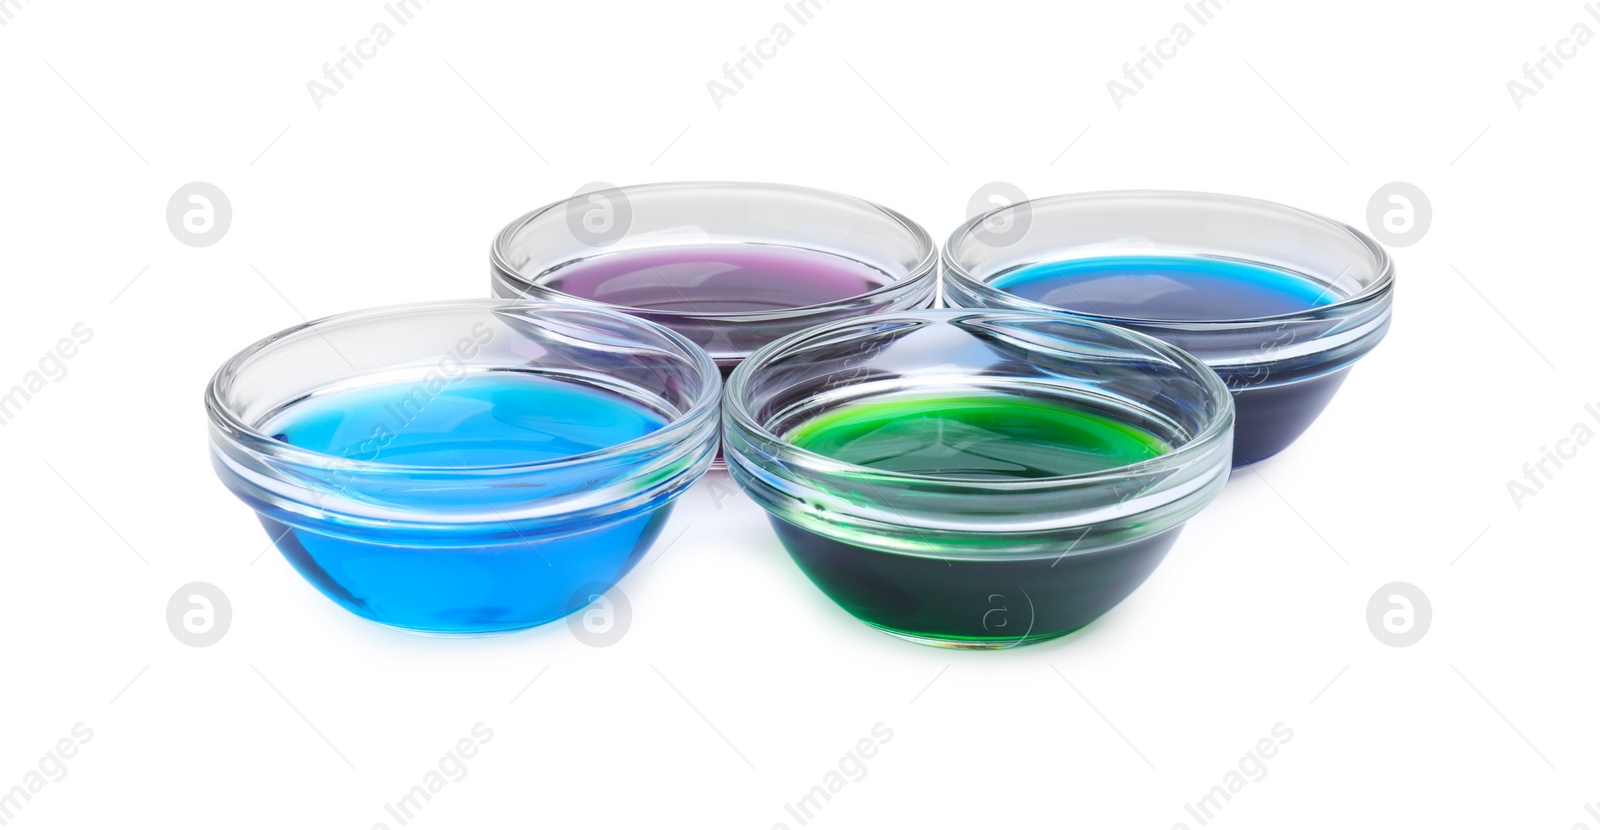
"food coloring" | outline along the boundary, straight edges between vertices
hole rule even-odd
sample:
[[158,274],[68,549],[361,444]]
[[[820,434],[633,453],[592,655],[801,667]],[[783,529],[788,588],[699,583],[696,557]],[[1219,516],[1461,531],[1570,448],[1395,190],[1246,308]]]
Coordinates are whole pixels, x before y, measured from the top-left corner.
[[[937,644],[991,648],[1034,642],[1068,633],[1100,617],[1146,579],[1176,539],[1179,528],[1095,551],[1073,551],[1082,529],[1062,528],[1054,555],[1021,557],[992,553],[979,546],[963,550],[932,543],[921,556],[884,551],[813,532],[773,515],[771,523],[795,562],[813,583],[857,618],[904,638]],[[1172,447],[1150,432],[1075,401],[998,392],[963,392],[959,394],[908,394],[854,401],[809,419],[788,432],[784,439],[803,449],[863,467],[905,474],[996,481],[1090,474],[1141,462],[1169,452]],[[864,479],[857,496],[875,498],[872,484]],[[952,515],[959,514],[960,502],[951,500]]]
[[[442,511],[479,506],[490,519],[520,499],[535,499],[540,493],[466,487],[452,470],[495,465],[529,464],[603,450],[655,432],[669,419],[620,395],[589,384],[514,371],[492,371],[436,380],[437,391],[408,380],[320,394],[288,406],[263,424],[262,432],[297,447],[360,462],[392,463],[427,468],[444,482],[432,496],[432,506]],[[292,529],[264,510],[261,521],[293,566],[327,595],[354,613],[400,627],[437,632],[507,630],[530,626],[563,616],[574,606],[568,585],[611,584],[625,574],[656,538],[670,508],[661,507],[622,521],[548,536],[485,531],[477,540],[440,535],[436,530],[398,526],[377,543],[367,533],[362,540]]]

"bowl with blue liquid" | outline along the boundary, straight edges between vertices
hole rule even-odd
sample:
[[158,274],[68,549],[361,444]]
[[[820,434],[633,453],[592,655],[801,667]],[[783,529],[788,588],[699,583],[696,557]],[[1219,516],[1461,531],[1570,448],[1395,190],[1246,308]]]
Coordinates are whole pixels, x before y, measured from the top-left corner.
[[338,315],[279,332],[239,352],[217,371],[206,392],[212,464],[223,483],[253,511],[287,561],[325,596],[358,616],[396,628],[435,634],[479,634],[523,629],[559,618],[586,605],[623,577],[654,543],[676,499],[708,469],[717,445],[720,375],[710,356],[680,335],[647,321],[598,308],[492,300],[466,300],[390,307]]
[[1055,196],[1009,205],[970,220],[951,235],[942,253],[944,299],[951,306],[1051,311],[1132,329],[1158,338],[1195,355],[1223,377],[1236,404],[1235,466],[1257,462],[1284,450],[1314,422],[1345,381],[1353,364],[1374,348],[1389,328],[1396,270],[1390,257],[1371,237],[1347,225],[1281,204],[1238,196],[1176,191],[1118,191]]
[[766,512],[781,545],[808,579],[852,616],[881,631],[920,644],[969,649],[1001,649],[1051,640],[1086,626],[1131,595],[1169,553],[1184,524],[1217,496],[1229,475],[1234,405],[1220,378],[1191,355],[1136,332],[1053,313],[1005,310],[947,309],[895,312],[819,326],[776,341],[743,361],[728,380],[723,416],[727,467],[738,485]]

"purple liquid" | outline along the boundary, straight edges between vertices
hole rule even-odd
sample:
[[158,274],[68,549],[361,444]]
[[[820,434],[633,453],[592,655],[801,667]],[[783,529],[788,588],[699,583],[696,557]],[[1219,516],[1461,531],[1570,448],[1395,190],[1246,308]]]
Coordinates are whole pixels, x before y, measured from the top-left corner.
[[630,250],[604,254],[558,267],[537,280],[543,285],[566,294],[611,305],[652,311],[725,314],[771,311],[832,303],[872,291],[894,282],[888,274],[850,258],[797,247],[757,244],[723,243]]

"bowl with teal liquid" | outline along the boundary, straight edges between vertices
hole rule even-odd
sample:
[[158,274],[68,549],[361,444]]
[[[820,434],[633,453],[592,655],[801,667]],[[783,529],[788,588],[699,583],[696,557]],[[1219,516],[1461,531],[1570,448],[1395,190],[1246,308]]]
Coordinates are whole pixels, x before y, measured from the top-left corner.
[[716,365],[705,352],[669,329],[606,309],[498,300],[467,300],[391,307],[338,315],[279,332],[239,352],[217,371],[206,392],[212,465],[223,483],[253,511],[287,561],[325,596],[358,616],[393,627],[434,634],[480,634],[520,629],[551,621],[585,606],[623,577],[654,543],[676,499],[708,469],[716,448],[721,380]]
[[1289,446],[1316,420],[1348,376],[1351,366],[1381,342],[1390,324],[1395,275],[1392,259],[1371,237],[1347,225],[1273,202],[1227,195],[1168,191],[1119,191],[1047,197],[1007,206],[970,220],[949,237],[942,254],[944,299],[951,306],[1053,311],[1146,333],[1190,352],[1219,373],[1233,392],[1236,406],[1235,464],[1241,466],[1268,458]]
[[889,313],[815,327],[775,342],[748,357],[730,376],[724,399],[724,449],[732,478],[767,514],[781,544],[808,579],[858,620],[900,638],[936,646],[995,649],[1041,642],[1081,629],[1110,610],[1141,585],[1172,547],[1184,524],[1216,496],[1229,476],[1234,409],[1222,379],[1197,359],[1151,337],[1099,323],[1035,311],[948,309]]

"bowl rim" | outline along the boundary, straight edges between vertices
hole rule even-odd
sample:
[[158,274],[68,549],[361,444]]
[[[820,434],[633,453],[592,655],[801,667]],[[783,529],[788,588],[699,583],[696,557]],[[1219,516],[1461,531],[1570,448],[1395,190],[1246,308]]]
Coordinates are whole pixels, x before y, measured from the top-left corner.
[[[695,189],[745,189],[792,196],[822,196],[837,201],[854,203],[882,213],[910,235],[922,255],[907,273],[869,291],[830,301],[799,306],[739,312],[668,311],[607,303],[571,294],[538,284],[510,263],[506,252],[512,241],[527,225],[549,213],[602,190],[575,194],[534,209],[507,224],[492,240],[490,253],[491,265],[522,298],[532,300],[528,290],[534,289],[557,300],[622,311],[628,313],[696,320],[756,321],[800,313],[827,310],[901,291],[931,277],[937,282],[940,248],[932,235],[918,223],[901,213],[878,203],[836,191],[775,182],[745,182],[726,180],[683,180],[663,182],[649,182],[610,188],[621,192],[676,191]],[[620,250],[648,250],[678,246],[668,244],[616,249]],[[775,243],[725,242],[720,244],[781,246]],[[577,257],[562,261],[556,268],[592,257]],[[601,249],[594,258],[617,252]]]
[[[1266,323],[1319,320],[1356,312],[1393,290],[1395,279],[1394,259],[1375,239],[1351,225],[1299,208],[1266,199],[1205,191],[1158,189],[1127,189],[1090,191],[1045,196],[995,208],[971,218],[952,231],[941,250],[942,274],[969,291],[975,290],[1002,294],[1008,303],[1069,314],[1076,317],[1112,324],[1131,324],[1153,329],[1190,330],[1227,329]],[[1255,207],[1310,220],[1327,231],[1351,238],[1370,255],[1376,276],[1369,286],[1336,302],[1295,311],[1249,317],[1175,320],[1108,315],[1040,303],[1003,290],[975,276],[951,255],[958,243],[973,235],[977,227],[996,214],[1023,206],[1085,202],[1111,198],[1124,199],[1158,198],[1185,201],[1191,209]],[[1227,259],[1261,265],[1257,260],[1201,254],[1211,259]],[[1072,262],[1073,256],[1037,262]],[[1333,278],[1342,277],[1348,267]]]
[[[915,485],[953,484],[978,490],[1011,491],[1077,485],[1093,485],[1182,467],[1215,452],[1218,444],[1231,435],[1234,422],[1233,395],[1217,372],[1198,358],[1155,337],[1099,321],[1079,319],[1057,313],[1016,309],[947,308],[914,310],[843,320],[810,328],[773,341],[745,358],[729,377],[724,392],[723,420],[782,448],[787,468],[800,465],[829,474],[859,475],[877,482],[903,481]],[[742,396],[751,376],[776,354],[808,340],[834,338],[844,329],[911,321],[944,323],[968,317],[1000,318],[1014,317],[1076,326],[1119,337],[1181,366],[1203,383],[1217,405],[1216,412],[1194,436],[1169,451],[1141,461],[1100,470],[1065,475],[1002,479],[907,473],[850,463],[802,448],[765,428],[747,408]]]
[[[286,328],[258,340],[233,355],[218,368],[206,385],[205,406],[213,431],[238,448],[256,456],[309,467],[359,473],[445,473],[487,475],[519,475],[551,471],[676,443],[696,433],[708,418],[714,419],[720,406],[722,379],[716,363],[701,347],[667,327],[603,307],[498,298],[471,298],[394,304],[332,314]],[[237,380],[250,361],[292,337],[324,336],[320,329],[332,325],[358,325],[372,321],[439,312],[481,310],[489,314],[501,308],[516,308],[537,313],[547,311],[599,315],[665,338],[686,356],[703,378],[696,395],[688,408],[658,429],[628,441],[583,453],[529,462],[465,465],[399,463],[353,459],[299,447],[268,436],[239,417],[225,402],[229,385]]]

